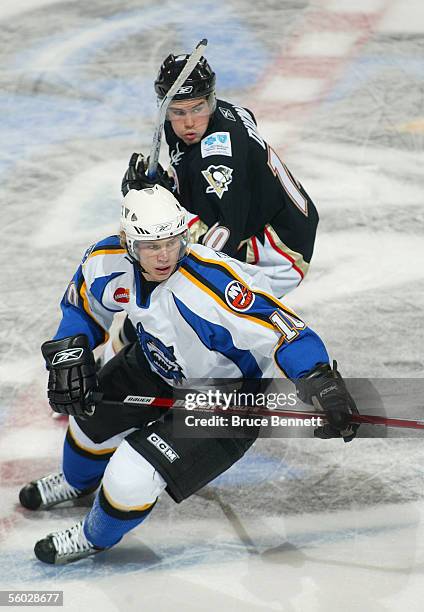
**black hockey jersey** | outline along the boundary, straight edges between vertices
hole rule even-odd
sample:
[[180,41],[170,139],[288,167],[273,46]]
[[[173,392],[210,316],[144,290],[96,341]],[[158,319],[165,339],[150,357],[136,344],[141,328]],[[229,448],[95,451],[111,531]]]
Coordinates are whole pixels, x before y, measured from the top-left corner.
[[275,294],[280,296],[289,291],[301,281],[311,260],[318,221],[318,215],[312,200],[273,150],[263,139],[258,132],[254,115],[248,110],[218,99],[216,109],[209,122],[208,128],[200,143],[188,146],[176,136],[169,121],[165,125],[165,132],[180,202],[191,214],[190,229],[195,240],[243,261],[261,266],[269,277]]

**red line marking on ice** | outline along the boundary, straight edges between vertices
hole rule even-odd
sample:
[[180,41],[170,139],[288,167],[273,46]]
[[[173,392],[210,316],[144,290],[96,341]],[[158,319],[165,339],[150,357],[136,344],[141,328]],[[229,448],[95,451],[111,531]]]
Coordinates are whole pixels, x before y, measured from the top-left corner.
[[13,515],[4,518],[0,518],[0,542],[6,539],[9,533],[14,529],[16,525],[19,521],[18,515]]
[[[9,408],[6,420],[0,431],[0,440],[7,437],[11,430],[23,431],[22,444],[24,445],[24,437],[29,435],[31,427],[51,429],[55,422],[51,419],[49,406],[46,401],[41,400],[39,387],[34,388],[34,384],[28,384],[26,388],[19,393]],[[0,518],[0,541],[5,540],[8,536],[30,512],[19,506],[18,496],[19,488],[36,477],[51,469],[51,460],[41,457],[37,459],[28,459],[8,460],[0,462],[0,482],[2,486],[16,486],[16,504],[15,509],[10,515]],[[60,462],[60,456],[57,461]]]
[[[253,108],[258,119],[269,119],[275,116],[274,123],[290,122],[302,125],[310,113],[326,98],[341,74],[371,36],[391,4],[390,0],[383,2],[380,9],[345,13],[336,10],[332,11],[328,1],[322,0],[321,5],[306,13],[301,24],[293,32],[287,44],[282,48],[280,56],[270,65],[264,77],[253,89],[249,96],[248,105]],[[351,44],[347,45],[346,54],[319,56],[313,54],[297,55],[297,48],[312,34],[343,33],[353,35]],[[313,79],[318,81],[317,92],[308,99],[301,92],[291,100],[284,100],[284,91],[279,101],[277,92],[275,101],[261,100],[261,93],[263,89],[272,87],[273,80],[278,87],[284,77]],[[286,148],[295,141],[288,133],[283,146]],[[283,143],[279,143],[280,150]]]
[[[26,483],[38,478],[52,468],[52,459],[40,457],[35,462],[33,458],[17,459],[6,461],[0,461],[0,481],[2,486],[19,487]],[[60,457],[58,457],[58,464],[60,461]]]

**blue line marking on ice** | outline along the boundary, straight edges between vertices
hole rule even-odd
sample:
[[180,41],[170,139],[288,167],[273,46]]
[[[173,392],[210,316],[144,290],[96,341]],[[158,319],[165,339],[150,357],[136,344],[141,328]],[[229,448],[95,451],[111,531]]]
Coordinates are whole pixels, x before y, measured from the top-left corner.
[[198,40],[206,36],[209,40],[207,55],[218,75],[220,87],[245,87],[253,84],[261,73],[269,59],[269,54],[261,42],[257,40],[244,21],[227,5],[213,3],[208,0],[186,7],[182,5],[177,13],[173,10],[167,10],[167,5],[173,8],[173,3],[131,11],[120,12],[84,28],[73,30],[64,36],[54,35],[47,38],[39,45],[18,55],[16,59],[15,67],[22,70],[40,70],[45,80],[56,80],[63,77],[60,68],[67,67],[84,66],[99,51],[132,35],[150,32],[152,28],[169,24],[175,28],[176,38],[181,34],[182,44],[180,49],[169,50],[174,52],[190,51]]
[[[134,136],[141,123],[141,117],[151,118],[155,111],[155,102],[130,94],[136,90],[141,91],[147,86],[147,80],[135,79],[128,90],[123,82],[102,80],[98,84],[102,89],[109,88],[110,92],[103,103],[99,102],[94,91],[90,91],[86,99],[72,99],[58,95],[45,95],[28,96],[17,94],[12,96],[0,95],[0,113],[2,117],[3,148],[0,160],[0,170],[5,171],[12,168],[16,160],[22,160],[40,152],[48,145],[64,143],[72,140],[113,139]],[[90,84],[92,90],[96,84]]]
[[352,95],[366,84],[371,82],[375,79],[380,78],[383,72],[388,69],[397,70],[403,73],[412,76],[421,81],[424,77],[424,63],[412,56],[386,56],[383,58],[380,56],[362,56],[353,62],[346,70],[343,75],[330,92],[326,98],[325,102],[329,103],[333,103]]
[[[41,151],[47,145],[64,142],[74,139],[111,139],[133,136],[143,120],[151,121],[156,113],[156,103],[152,83],[155,75],[135,76],[131,80],[115,78],[94,78],[92,73],[86,72],[87,64],[95,65],[95,56],[100,50],[111,48],[124,38],[149,32],[155,27],[170,24],[175,28],[176,39],[182,42],[175,52],[190,51],[199,38],[209,37],[208,58],[217,74],[218,95],[222,95],[228,87],[247,87],[254,84],[270,60],[269,53],[233,10],[227,5],[215,4],[207,0],[188,7],[181,6],[176,14],[173,3],[117,13],[109,17],[93,21],[88,26],[53,35],[16,56],[13,70],[22,71],[21,79],[58,85],[57,93],[27,95],[18,93],[3,93],[0,97],[4,148],[0,160],[0,171],[12,170],[15,160],[22,160]],[[71,90],[72,96],[62,93]]]
[[74,211],[74,217],[72,224],[75,229],[82,227],[97,227],[100,231],[103,227],[115,224],[118,231],[116,220],[119,213],[121,195],[118,182],[116,188],[112,190],[108,181],[105,180],[104,186],[99,184],[95,195],[90,201],[89,205],[81,206],[76,205]]
[[288,480],[292,480],[300,478],[305,474],[304,470],[291,466],[283,461],[269,456],[256,454],[251,455],[247,454],[224,473],[218,477],[213,482],[213,486],[221,488],[227,488],[245,484],[256,484],[262,482],[269,482],[272,480],[280,480],[282,477]]
[[221,88],[245,88],[254,85],[262,74],[270,59],[270,54],[249,29],[246,23],[227,5],[218,5],[214,2],[207,1],[197,5],[198,19],[193,19],[182,25],[184,49],[191,49],[194,41],[198,41],[204,37],[208,38],[208,45],[206,55],[217,76],[217,93],[219,98]]
[[[89,61],[95,53],[122,39],[132,35],[148,32],[153,28],[166,23],[166,17],[169,13],[165,10],[166,4],[161,6],[145,8],[141,10],[123,11],[111,16],[90,22],[90,26],[67,31],[65,35],[54,35],[44,38],[42,43],[18,55],[16,59],[16,68],[23,69],[33,67],[50,71],[52,76],[59,67],[68,66],[82,65]],[[49,64],[43,65],[44,59],[48,60]],[[42,75],[49,79],[49,74]]]

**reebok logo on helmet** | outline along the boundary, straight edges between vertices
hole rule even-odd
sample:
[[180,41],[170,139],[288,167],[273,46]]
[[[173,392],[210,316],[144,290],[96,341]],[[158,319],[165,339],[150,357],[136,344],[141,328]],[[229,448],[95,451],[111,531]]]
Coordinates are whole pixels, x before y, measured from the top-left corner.
[[190,94],[192,92],[193,88],[193,86],[189,85],[191,86],[181,86],[176,93],[178,95],[186,94]]
[[172,224],[170,223],[166,223],[168,224],[161,224],[156,226],[154,230],[156,232],[163,232],[171,229],[172,228]]

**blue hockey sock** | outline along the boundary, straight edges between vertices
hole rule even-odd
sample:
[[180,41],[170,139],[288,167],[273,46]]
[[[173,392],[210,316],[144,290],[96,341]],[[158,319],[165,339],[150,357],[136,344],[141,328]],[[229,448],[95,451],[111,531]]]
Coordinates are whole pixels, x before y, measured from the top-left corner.
[[63,450],[63,472],[68,483],[81,491],[95,486],[102,478],[109,460],[113,453],[109,453],[106,455],[98,455],[90,453],[78,447],[70,434],[69,429],[65,438]]
[[156,501],[140,510],[123,511],[112,506],[106,498],[102,486],[97,494],[92,508],[86,517],[84,523],[84,532],[86,537],[95,547],[102,548],[108,548],[119,542],[124,535],[145,520],[155,505]]

